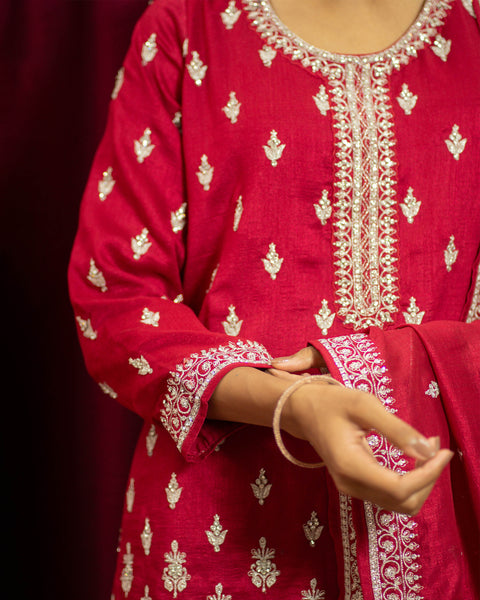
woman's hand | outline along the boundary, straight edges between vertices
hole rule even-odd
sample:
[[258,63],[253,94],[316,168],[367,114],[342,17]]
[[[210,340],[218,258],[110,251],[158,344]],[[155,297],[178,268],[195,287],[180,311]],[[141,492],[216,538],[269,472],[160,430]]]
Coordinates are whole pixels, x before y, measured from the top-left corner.
[[[284,429],[295,436],[308,441],[325,463],[339,491],[361,499],[370,501],[386,509],[404,513],[415,514],[419,511],[441,473],[454,454],[448,450],[439,450],[439,438],[427,439],[405,422],[387,411],[375,396],[361,391],[320,383],[314,383],[303,386],[293,393],[285,408]],[[404,476],[379,465],[366,442],[366,435],[373,430],[378,431],[397,447],[416,460],[416,467]],[[269,371],[279,379],[292,381],[300,377],[292,372],[325,366],[321,356],[314,348],[308,347],[292,356],[272,361],[275,368]]]

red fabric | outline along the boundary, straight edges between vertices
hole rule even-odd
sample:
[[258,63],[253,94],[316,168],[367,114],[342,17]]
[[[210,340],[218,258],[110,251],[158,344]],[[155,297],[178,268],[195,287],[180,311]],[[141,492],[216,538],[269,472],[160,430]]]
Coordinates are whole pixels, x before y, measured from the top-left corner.
[[[221,582],[226,592],[246,598],[258,594],[251,572],[264,538],[276,571],[269,583],[277,597],[299,597],[314,582],[332,598],[345,586],[336,496],[327,497],[325,476],[290,469],[279,455],[268,430],[246,427],[227,438],[238,426],[204,421],[209,396],[218,378],[236,364],[268,365],[270,355],[289,355],[322,333],[328,340],[381,323],[388,334],[410,319],[415,302],[424,323],[465,318],[475,300],[480,238],[479,181],[480,139],[479,29],[461,3],[430,0],[422,37],[413,30],[394,53],[399,65],[382,55],[389,70],[382,87],[378,64],[363,70],[360,59],[353,72],[333,60],[321,68],[290,51],[285,33],[276,45],[263,33],[245,1],[237,21],[229,28],[220,17],[226,2],[159,0],[148,9],[136,28],[124,65],[124,81],[111,105],[106,133],[95,158],[85,196],[69,272],[71,293],[87,367],[105,391],[145,418],[130,475],[114,587],[115,596],[169,597],[171,581],[187,585],[183,597],[206,597]],[[206,536],[216,513],[228,533],[220,552],[215,552]],[[302,528],[315,512],[324,529],[315,547],[310,547]],[[262,468],[273,489],[261,504],[251,489]],[[353,190],[362,218],[354,226],[355,210],[347,214],[342,190]],[[169,506],[166,490],[174,473],[183,492],[174,507]],[[357,560],[366,595],[370,570],[363,546]],[[459,559],[449,598],[468,578],[464,563]],[[412,192],[422,205],[412,218],[400,206]],[[399,102],[406,84],[418,100],[409,113]],[[423,598],[434,598],[428,569],[422,563]],[[236,121],[224,109],[233,91],[241,108]],[[357,506],[344,506],[363,537]],[[461,548],[461,537],[453,530],[450,547]],[[110,176],[115,183],[105,193],[99,184]],[[153,534],[148,553],[140,533]],[[318,204],[322,197],[330,201],[331,215]],[[455,132],[466,142],[448,147]],[[433,419],[429,426],[446,431],[444,422]],[[265,42],[270,42],[270,63],[265,56]],[[349,144],[359,129],[364,137]],[[333,566],[336,542],[338,575]],[[331,323],[320,311],[329,308]],[[429,374],[428,359],[420,362]],[[178,453],[162,423],[182,453]]]

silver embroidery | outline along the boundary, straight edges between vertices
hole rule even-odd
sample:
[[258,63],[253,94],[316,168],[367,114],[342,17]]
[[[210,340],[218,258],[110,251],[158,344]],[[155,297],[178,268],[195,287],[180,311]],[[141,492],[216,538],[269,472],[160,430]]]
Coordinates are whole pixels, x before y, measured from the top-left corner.
[[325,600],[325,591],[317,589],[317,581],[314,577],[310,582],[310,589],[301,592],[302,596],[301,600]]
[[182,112],[180,111],[176,111],[178,112],[175,112],[172,122],[177,128],[177,129],[181,130],[182,126]]
[[150,522],[149,518],[145,518],[145,523],[144,528],[140,536],[143,549],[146,556],[148,556],[150,553],[151,546],[153,534],[151,529]]
[[409,301],[409,306],[406,312],[403,312],[404,319],[407,324],[418,325],[422,323],[423,318],[425,314],[425,311],[420,311],[416,304],[416,299],[412,296]]
[[183,294],[179,293],[174,299],[173,302],[175,303],[179,303],[183,302],[184,298],[183,299]]
[[154,312],[148,309],[149,308],[144,308],[142,313],[141,320],[142,324],[150,325],[154,327],[158,327],[159,325],[160,313],[158,312]]
[[407,194],[402,204],[400,204],[403,214],[406,217],[409,224],[412,224],[419,211],[421,205],[421,201],[418,201],[413,194],[413,187],[408,187]]
[[446,62],[451,49],[451,40],[447,40],[440,35],[437,35],[432,46],[431,45],[432,50],[442,61]]
[[194,51],[192,53],[192,58],[191,62],[187,65],[187,69],[191,78],[192,78],[197,86],[201,86],[206,74],[208,66],[203,63],[200,59],[198,52]]
[[134,502],[135,496],[135,485],[134,478],[131,478],[126,492],[126,508],[127,512],[131,513],[133,509]]
[[265,258],[261,258],[265,269],[270,276],[274,281],[281,268],[284,258],[280,258],[276,250],[276,247],[274,243],[269,243],[269,250]]
[[76,318],[80,329],[84,337],[91,340],[95,340],[97,337],[97,332],[93,328],[91,322],[89,318],[85,320],[78,316]]
[[182,46],[182,56],[184,59],[188,55],[189,45],[189,39],[187,38],[185,38],[183,43]]
[[183,203],[177,211],[171,212],[171,226],[174,233],[178,233],[184,229],[186,222],[186,215],[187,203]]
[[241,104],[238,100],[234,91],[231,91],[229,95],[229,99],[226,105],[222,109],[226,116],[230,121],[233,124],[237,122],[240,111]]
[[227,30],[231,30],[237,21],[241,13],[241,11],[237,9],[236,5],[235,0],[230,0],[228,6],[226,10],[220,13],[221,18],[224,25]]
[[437,382],[432,380],[430,383],[425,395],[427,395],[434,399],[439,397],[440,393],[440,391],[439,386]]
[[233,228],[234,231],[237,231],[240,223],[241,218],[243,213],[243,207],[242,198],[241,194],[238,198],[236,206],[234,215]]
[[222,322],[223,327],[226,334],[232,336],[238,336],[240,332],[242,324],[243,324],[243,320],[239,320],[238,316],[236,314],[235,310],[236,310],[234,305],[230,305],[228,308],[230,314],[226,317],[226,321]]
[[417,102],[418,96],[413,94],[409,89],[407,83],[402,84],[402,89],[397,99],[400,106],[404,111],[406,115],[410,115]]
[[143,44],[141,52],[142,65],[145,66],[154,59],[155,55],[157,54],[158,50],[156,42],[156,34],[152,33],[146,42]]
[[462,137],[459,132],[459,128],[458,125],[454,124],[451,132],[449,138],[445,140],[448,149],[453,156],[455,160],[459,161],[460,154],[462,154],[465,148],[466,142],[467,144],[467,139]]
[[265,67],[270,68],[275,57],[277,53],[275,49],[265,44],[258,52],[261,59]]
[[220,523],[219,516],[218,514],[214,515],[214,520],[209,530],[205,530],[205,533],[209,542],[214,548],[215,553],[220,551],[220,546],[224,543],[228,530],[224,529]]
[[174,539],[171,544],[171,551],[164,554],[165,561],[168,566],[163,569],[162,579],[166,590],[173,593],[173,598],[177,598],[178,593],[184,591],[187,586],[187,583],[191,578],[184,565],[186,561],[186,553],[178,551],[178,542]]
[[106,281],[104,277],[102,272],[97,268],[95,262],[93,258],[90,258],[90,264],[89,271],[87,277],[88,281],[94,285],[95,287],[99,288],[101,292],[106,292],[108,288],[107,289]]
[[160,414],[161,421],[176,443],[180,451],[183,444],[198,413],[204,393],[212,379],[224,368],[231,364],[268,365],[273,360],[264,347],[256,342],[238,340],[231,341],[227,344],[196,353],[188,357],[171,372],[167,382],[167,391]]
[[446,268],[448,272],[450,272],[454,263],[456,262],[458,255],[458,251],[455,245],[455,239],[454,235],[451,235],[447,247],[444,252],[444,256]]
[[134,150],[137,158],[137,162],[141,164],[144,160],[150,156],[152,152],[155,147],[155,145],[151,143],[151,129],[147,127],[144,131],[143,135],[137,140],[134,140]]
[[464,7],[467,11],[472,17],[476,17],[473,7],[473,0],[462,0],[462,3]]
[[102,382],[98,384],[102,391],[106,394],[110,396],[111,398],[115,399],[119,396],[118,395],[107,383],[103,382]]
[[104,201],[110,193],[111,193],[116,182],[112,176],[112,168],[110,165],[104,173],[103,171],[102,178],[98,183],[97,188],[100,201]]
[[215,588],[215,596],[209,595],[206,600],[232,600],[232,596],[223,594],[223,587],[221,583],[218,583]]
[[480,263],[477,270],[477,274],[471,304],[466,318],[466,322],[470,323],[480,319]]
[[150,457],[154,454],[153,453],[156,443],[158,436],[155,425],[151,423],[151,425],[145,439],[147,455]]
[[114,100],[117,98],[121,88],[124,82],[124,77],[125,71],[124,67],[121,67],[116,74],[114,87],[111,94],[111,99]]
[[313,205],[315,210],[316,216],[324,226],[332,214],[332,206],[330,200],[328,196],[328,190],[324,189],[322,193],[322,197],[318,201],[318,203]]
[[143,600],[152,600],[152,599],[149,595],[149,586],[147,585],[145,585],[144,590],[144,596],[140,599]]
[[267,547],[265,538],[261,537],[259,541],[260,548],[251,550],[252,558],[255,559],[255,563],[251,564],[250,569],[248,573],[254,586],[258,588],[261,588],[262,592],[266,592],[266,587],[270,588],[275,584],[280,572],[276,568],[276,564],[271,561],[275,558],[275,550]]
[[213,286],[219,267],[219,264],[217,264],[212,272],[209,285],[205,293],[207,293],[206,294],[210,292]]
[[315,547],[316,541],[319,539],[324,528],[320,523],[316,512],[313,511],[309,520],[307,523],[303,524],[303,529],[305,536],[311,547]]
[[278,162],[282,155],[286,145],[281,143],[277,136],[277,132],[273,129],[270,133],[270,138],[266,145],[262,145],[268,160],[270,160],[273,167],[277,166]]
[[330,108],[329,105],[328,95],[324,85],[320,85],[319,90],[316,95],[312,97],[318,109],[323,116],[325,116]]
[[120,578],[122,591],[123,591],[126,598],[131,590],[133,578],[133,563],[134,557],[131,551],[131,544],[127,541],[126,548],[126,552],[123,556],[123,560],[124,566],[121,572]]
[[174,510],[184,488],[179,486],[176,476],[176,473],[172,473],[171,478],[165,491],[170,509]]
[[265,469],[261,468],[258,476],[254,483],[250,484],[253,493],[255,497],[258,501],[260,505],[264,505],[265,499],[269,496],[272,485],[268,480],[265,475]]
[[208,157],[204,154],[201,158],[201,163],[199,167],[199,171],[196,173],[200,183],[203,187],[206,192],[210,189],[210,184],[212,180],[213,176],[214,168],[208,162]]
[[138,358],[129,358],[129,364],[138,370],[138,374],[143,376],[148,375],[154,373],[148,362],[142,355]]
[[322,306],[319,310],[317,314],[314,314],[317,326],[321,329],[322,335],[327,335],[329,330],[333,323],[335,317],[335,313],[332,313],[328,306],[328,302],[325,298],[322,302]]
[[131,247],[133,254],[133,259],[138,260],[148,251],[152,244],[148,239],[149,232],[147,228],[144,228],[141,233],[131,238]]

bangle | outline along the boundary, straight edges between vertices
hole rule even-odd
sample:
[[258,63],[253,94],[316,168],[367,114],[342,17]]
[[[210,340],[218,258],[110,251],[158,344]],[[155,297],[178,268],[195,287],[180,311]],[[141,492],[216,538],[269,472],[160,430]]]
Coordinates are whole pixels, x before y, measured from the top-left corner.
[[308,463],[298,460],[288,451],[283,442],[281,435],[280,423],[281,415],[284,406],[290,397],[297,389],[306,384],[313,383],[321,381],[331,385],[338,385],[344,387],[343,384],[334,379],[328,375],[314,375],[310,376],[302,377],[296,381],[283,392],[276,405],[273,416],[273,431],[276,443],[280,451],[285,458],[297,466],[310,469],[317,468],[324,466],[325,462]]

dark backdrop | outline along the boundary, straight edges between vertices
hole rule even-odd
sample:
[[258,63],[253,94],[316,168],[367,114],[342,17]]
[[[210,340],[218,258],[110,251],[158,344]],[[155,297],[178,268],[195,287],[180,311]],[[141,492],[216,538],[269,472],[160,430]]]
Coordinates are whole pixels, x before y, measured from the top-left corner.
[[2,513],[5,534],[0,536],[4,574],[2,592],[24,599],[108,600],[115,559],[115,548],[129,463],[140,421],[103,394],[86,373],[77,341],[73,314],[69,304],[65,273],[75,232],[79,205],[93,155],[104,128],[109,97],[136,21],[145,8],[148,0],[0,0],[0,156],[1,234],[0,274],[2,285],[1,329],[3,342],[2,363]]

